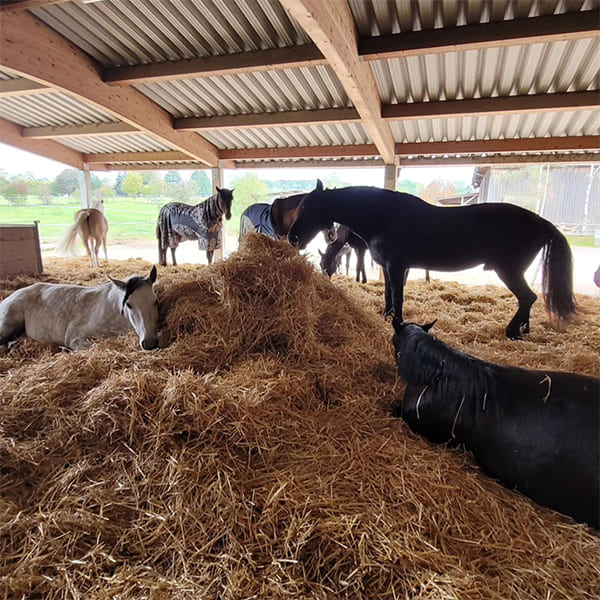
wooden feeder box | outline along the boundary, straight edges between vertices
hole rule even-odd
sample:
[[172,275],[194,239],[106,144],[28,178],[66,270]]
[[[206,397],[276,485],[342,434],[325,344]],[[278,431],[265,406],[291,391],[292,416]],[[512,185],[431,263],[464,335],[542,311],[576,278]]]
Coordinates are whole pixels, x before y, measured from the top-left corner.
[[38,222],[36,221],[32,224],[0,224],[0,279],[9,279],[19,275],[37,276],[43,273],[38,227]]

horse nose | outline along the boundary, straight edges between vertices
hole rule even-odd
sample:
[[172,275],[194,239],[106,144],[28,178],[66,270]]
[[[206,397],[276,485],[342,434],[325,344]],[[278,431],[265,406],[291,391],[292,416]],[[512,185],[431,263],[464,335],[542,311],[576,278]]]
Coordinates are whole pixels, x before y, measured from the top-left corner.
[[142,342],[141,344],[143,349],[146,350],[150,350],[154,349],[158,347],[158,339],[156,338],[145,338]]

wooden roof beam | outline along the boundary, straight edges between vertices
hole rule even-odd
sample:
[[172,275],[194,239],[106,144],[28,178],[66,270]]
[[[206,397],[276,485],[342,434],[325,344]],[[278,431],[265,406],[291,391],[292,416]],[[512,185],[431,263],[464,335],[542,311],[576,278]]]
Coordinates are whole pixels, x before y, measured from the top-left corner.
[[38,83],[22,78],[17,79],[1,80],[0,83],[0,98],[45,93],[53,91],[52,89]]
[[336,74],[361,118],[362,122],[386,164],[394,164],[394,141],[390,126],[381,117],[381,101],[375,79],[368,65],[361,61],[358,54],[358,36],[353,16],[346,0],[338,0],[334,2],[324,2],[320,0],[280,0],[281,4],[304,29],[325,57]]
[[361,57],[367,61],[471,50],[517,45],[573,40],[600,36],[598,25],[600,21],[600,9],[593,10],[477,24],[431,30],[414,31],[360,38],[358,50]]
[[166,80],[192,78],[204,78],[216,76],[233,75],[241,73],[254,72],[322,65],[327,62],[317,47],[313,44],[297,46],[262,50],[173,61],[108,68],[103,71],[103,80],[108,83],[115,84],[143,84]]
[[426,155],[448,155],[479,153],[483,154],[521,152],[595,151],[600,150],[600,138],[596,136],[566,136],[562,137],[523,138],[509,139],[455,141],[441,142],[400,143],[396,145],[396,155],[401,156]]
[[184,153],[176,151],[151,151],[147,152],[130,152],[108,153],[97,153],[83,154],[83,161],[88,164],[96,164],[120,162],[124,163],[129,162],[135,163],[154,162],[181,161],[189,161],[189,157]]
[[77,169],[83,169],[83,154],[55,142],[47,140],[35,140],[26,138],[22,136],[22,128],[18,125],[9,121],[0,118],[0,142],[13,146],[18,148],[70,166]]
[[268,148],[235,149],[221,150],[220,156],[222,160],[257,160],[296,159],[305,158],[309,159],[318,158],[329,158],[363,156],[379,156],[378,148],[372,144],[358,145],[318,146],[288,147]]
[[133,133],[140,134],[139,129],[125,123],[116,122],[118,123],[101,123],[81,125],[63,126],[28,127],[23,129],[23,137],[31,138],[46,139],[72,137],[76,137],[133,134]]
[[48,6],[50,5],[64,3],[71,0],[4,0],[0,2],[0,9],[4,11],[13,10],[23,10]]
[[548,111],[578,110],[584,108],[595,108],[600,107],[600,94],[594,90],[584,92],[577,92],[484,98],[413,103],[401,103],[382,106],[382,116],[388,120],[411,120],[427,118],[455,117]]
[[429,158],[419,157],[411,159],[405,158],[398,159],[397,164],[401,167],[429,167],[442,165],[447,166],[491,166],[496,165],[513,166],[520,166],[524,164],[540,164],[550,163],[573,164],[586,164],[600,162],[600,153],[564,153],[525,154],[520,154],[473,156],[463,156],[457,157],[453,156]]
[[82,100],[106,112],[146,134],[152,135],[168,146],[185,153],[192,159],[210,166],[218,165],[218,151],[216,147],[198,135],[193,133],[175,131],[169,114],[135,89],[123,86],[110,86],[101,80],[99,65],[82,51],[26,11],[3,11],[0,15],[0,69],[31,79]]
[[354,108],[327,108],[329,109],[285,111],[272,113],[256,113],[233,115],[202,117],[180,118],[174,120],[174,127],[178,130],[207,130],[261,128],[268,127],[291,126],[320,125],[344,122],[344,123],[360,121],[360,116]]

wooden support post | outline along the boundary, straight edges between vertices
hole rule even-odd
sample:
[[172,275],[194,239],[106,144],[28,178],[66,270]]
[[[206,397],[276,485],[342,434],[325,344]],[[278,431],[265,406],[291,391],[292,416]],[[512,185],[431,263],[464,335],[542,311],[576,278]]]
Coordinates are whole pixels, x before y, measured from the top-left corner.
[[[221,167],[211,169],[213,193],[214,191],[216,194],[216,187],[223,187],[223,171]],[[223,260],[224,253],[225,249],[225,242],[226,238],[225,231],[225,224],[227,220],[223,219],[223,226],[220,230],[221,242],[221,247],[215,251],[213,256],[214,260]]]
[[81,195],[81,203],[83,208],[89,208],[92,206],[91,183],[91,178],[89,169],[89,165],[83,164],[82,175],[80,179],[81,187],[80,185]]
[[[384,167],[384,188],[394,191],[396,190],[396,186],[397,168],[395,164],[390,165],[386,164]],[[380,266],[379,273],[379,280],[383,282],[384,278],[383,270]]]

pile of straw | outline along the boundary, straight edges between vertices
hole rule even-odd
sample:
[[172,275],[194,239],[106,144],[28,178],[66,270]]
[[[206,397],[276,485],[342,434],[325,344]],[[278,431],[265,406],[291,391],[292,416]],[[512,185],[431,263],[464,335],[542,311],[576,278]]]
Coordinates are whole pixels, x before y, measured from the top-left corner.
[[[390,324],[382,319],[382,283],[361,286],[344,277],[328,280],[285,244],[252,235],[238,253],[212,267],[170,267],[159,271],[158,291],[163,317],[161,350],[139,351],[135,333],[99,342],[89,349],[70,354],[26,340],[10,353],[0,351],[0,587],[7,597],[157,599],[327,598],[428,599],[597,598],[600,594],[600,540],[595,532],[507,490],[485,476],[463,452],[429,445],[388,414],[405,388],[395,377]],[[551,328],[537,302],[527,342],[508,341],[502,331],[516,308],[510,293],[499,287],[474,288],[435,282],[410,282],[406,292],[406,317],[421,322],[439,319],[433,331],[447,343],[478,356],[506,364],[565,369],[600,376],[599,299],[579,296],[579,319],[563,334]],[[96,284],[106,275],[85,265],[85,259],[47,261],[47,280]],[[101,267],[112,275],[147,274],[151,265],[138,260]],[[15,288],[15,282],[0,282],[0,298]]]

